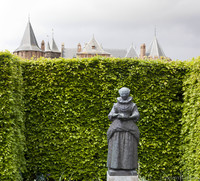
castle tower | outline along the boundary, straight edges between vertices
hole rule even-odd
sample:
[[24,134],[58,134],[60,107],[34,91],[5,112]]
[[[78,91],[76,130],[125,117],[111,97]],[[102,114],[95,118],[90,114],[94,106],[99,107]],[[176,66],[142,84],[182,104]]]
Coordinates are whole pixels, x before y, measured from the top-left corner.
[[49,42],[48,41],[45,49],[44,57],[47,58],[51,58],[52,56],[52,50],[51,50]]
[[56,44],[53,36],[52,37],[52,41],[51,44],[52,42],[51,46],[52,56],[51,58],[57,58],[61,57],[61,50],[60,52]]
[[30,22],[30,20],[28,20],[28,23],[23,36],[20,46],[13,52],[14,54],[26,59],[29,59],[33,57],[36,59],[42,56],[43,56],[43,51],[39,48],[34,32]]
[[61,57],[61,50],[60,52],[55,42],[53,35],[53,34],[52,32],[52,36],[51,47],[49,42],[48,40],[47,45],[44,52],[44,57],[47,58],[57,58]]
[[61,50],[60,52],[56,44],[53,36],[53,31],[52,33],[52,37],[51,46],[50,46],[48,41],[47,48],[45,51],[45,57],[48,58],[57,58],[61,57]]

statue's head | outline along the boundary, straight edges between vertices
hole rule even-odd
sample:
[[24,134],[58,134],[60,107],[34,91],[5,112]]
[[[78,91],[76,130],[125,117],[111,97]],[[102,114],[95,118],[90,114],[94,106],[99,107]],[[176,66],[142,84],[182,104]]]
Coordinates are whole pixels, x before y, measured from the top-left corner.
[[126,87],[122,87],[119,91],[120,97],[124,100],[125,100],[129,97],[130,93],[130,89]]

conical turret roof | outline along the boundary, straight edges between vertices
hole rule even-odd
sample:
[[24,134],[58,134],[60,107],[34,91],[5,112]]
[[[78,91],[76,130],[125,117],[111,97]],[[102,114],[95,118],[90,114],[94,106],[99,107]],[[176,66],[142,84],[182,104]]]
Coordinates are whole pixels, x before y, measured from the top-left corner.
[[138,56],[132,44],[131,46],[127,53],[125,57],[131,58],[138,57]]
[[47,46],[45,48],[45,52],[51,52],[50,46],[48,41],[47,43]]
[[51,51],[54,52],[60,52],[57,46],[53,37],[52,36],[52,40]]
[[25,30],[20,46],[15,50],[15,52],[20,51],[42,51],[39,47],[37,41],[32,27],[30,22],[29,20]]
[[155,57],[159,57],[157,58],[162,57],[166,57],[164,52],[159,44],[157,39],[156,36],[155,36],[153,41],[151,42],[150,46],[147,51],[146,56]]

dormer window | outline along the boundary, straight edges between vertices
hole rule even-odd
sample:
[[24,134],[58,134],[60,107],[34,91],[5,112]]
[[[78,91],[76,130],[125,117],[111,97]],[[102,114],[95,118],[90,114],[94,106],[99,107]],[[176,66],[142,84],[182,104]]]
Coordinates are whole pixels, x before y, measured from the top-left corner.
[[93,44],[92,49],[96,49],[95,44],[94,46]]

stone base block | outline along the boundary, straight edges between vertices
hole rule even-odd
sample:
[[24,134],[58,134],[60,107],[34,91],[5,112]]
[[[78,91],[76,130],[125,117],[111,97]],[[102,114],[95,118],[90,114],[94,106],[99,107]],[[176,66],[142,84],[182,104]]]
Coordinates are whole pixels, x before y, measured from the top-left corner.
[[107,173],[107,181],[138,181],[138,176],[110,176],[108,172]]

